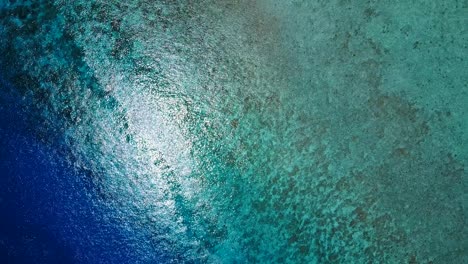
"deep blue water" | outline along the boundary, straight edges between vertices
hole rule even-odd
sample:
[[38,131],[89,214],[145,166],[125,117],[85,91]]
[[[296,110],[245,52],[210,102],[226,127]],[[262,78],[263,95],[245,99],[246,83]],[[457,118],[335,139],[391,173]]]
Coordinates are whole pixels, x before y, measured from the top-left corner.
[[[105,206],[96,204],[98,198],[90,183],[91,173],[72,167],[62,146],[47,144],[45,139],[38,136],[37,121],[31,109],[25,112],[27,103],[15,92],[10,84],[1,79],[0,124],[0,209],[2,217],[0,219],[0,263],[62,263],[116,263],[165,262],[164,258],[150,251],[143,254],[131,246],[144,247],[146,242],[130,230],[124,231],[119,226],[117,221],[111,219],[112,210],[105,210]],[[44,136],[54,137],[53,133]]]
[[[2,114],[0,123],[1,145],[1,163],[0,168],[1,176],[1,207],[2,215],[0,227],[1,247],[1,263],[74,263],[69,246],[60,240],[60,235],[53,227],[61,224],[57,214],[58,212],[67,210],[66,202],[51,196],[53,188],[65,183],[73,175],[67,166],[60,165],[60,158],[49,148],[40,144],[31,132],[34,128],[28,123],[21,108],[18,104],[19,98],[11,97],[7,99],[2,97]],[[1,82],[2,90],[11,89],[6,82]],[[78,203],[87,204],[82,200],[77,200]],[[54,164],[50,158],[54,159],[58,162]],[[63,179],[59,183],[57,179]],[[82,224],[88,224],[84,220]]]

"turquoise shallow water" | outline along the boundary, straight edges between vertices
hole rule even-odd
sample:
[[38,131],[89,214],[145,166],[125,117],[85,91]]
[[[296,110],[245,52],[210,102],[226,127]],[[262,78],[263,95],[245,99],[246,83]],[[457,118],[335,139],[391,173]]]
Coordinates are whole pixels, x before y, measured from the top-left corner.
[[[468,107],[467,43],[468,39],[468,4],[464,1],[276,1],[130,1],[0,1],[0,66],[3,79],[10,84],[1,94],[19,92],[34,123],[34,132],[38,140],[49,146],[60,146],[70,164],[78,171],[85,171],[92,186],[85,191],[95,198],[95,206],[109,208],[117,229],[134,234],[127,246],[134,252],[126,263],[468,263],[467,217]],[[92,253],[80,252],[77,263],[92,263]]]

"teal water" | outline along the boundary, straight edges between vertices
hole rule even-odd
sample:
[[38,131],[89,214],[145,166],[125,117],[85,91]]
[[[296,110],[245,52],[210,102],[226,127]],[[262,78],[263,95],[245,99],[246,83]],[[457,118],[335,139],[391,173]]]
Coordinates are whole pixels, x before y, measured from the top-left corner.
[[129,248],[141,255],[138,261],[129,259],[127,263],[154,263],[154,254],[171,263],[468,263],[467,197],[468,133],[468,3],[464,1],[283,1],[269,0],[247,1],[4,1],[0,2],[0,66],[2,77],[13,85],[25,101],[34,106],[35,132],[38,139],[50,145],[60,144],[66,151],[67,160],[79,171],[86,171],[93,186],[88,192],[97,194],[97,205],[112,209],[112,219],[119,219],[118,229],[135,232],[139,240],[128,240]]

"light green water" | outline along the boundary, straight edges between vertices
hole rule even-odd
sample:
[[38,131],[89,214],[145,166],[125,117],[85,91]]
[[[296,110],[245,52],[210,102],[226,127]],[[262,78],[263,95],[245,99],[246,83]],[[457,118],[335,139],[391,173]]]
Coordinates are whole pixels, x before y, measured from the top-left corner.
[[[89,170],[104,202],[115,208],[122,220],[122,227],[140,231],[161,255],[176,256],[178,261],[210,263],[466,263],[468,243],[466,226],[468,142],[468,77],[467,73],[468,6],[465,1],[288,1],[259,0],[253,1],[57,1],[53,4],[38,3],[2,4],[3,10],[18,10],[22,6],[32,9],[29,16],[10,15],[3,19],[0,37],[13,40],[0,47],[22,62],[21,71],[29,76],[25,97],[35,98],[46,126],[62,135],[77,168]],[[25,80],[11,74],[10,78],[24,87]]]

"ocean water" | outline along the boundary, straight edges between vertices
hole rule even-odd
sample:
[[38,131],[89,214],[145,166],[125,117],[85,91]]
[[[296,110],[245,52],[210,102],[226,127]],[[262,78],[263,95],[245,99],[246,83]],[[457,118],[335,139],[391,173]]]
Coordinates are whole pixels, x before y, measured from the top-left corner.
[[468,3],[464,1],[410,1],[278,0],[82,1],[0,0],[0,160],[0,207],[3,215],[0,225],[0,263],[468,263],[467,215],[468,195]]

